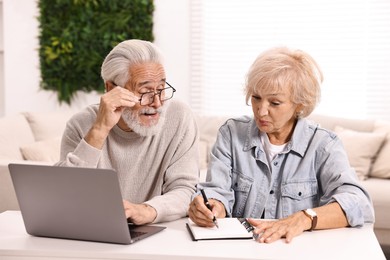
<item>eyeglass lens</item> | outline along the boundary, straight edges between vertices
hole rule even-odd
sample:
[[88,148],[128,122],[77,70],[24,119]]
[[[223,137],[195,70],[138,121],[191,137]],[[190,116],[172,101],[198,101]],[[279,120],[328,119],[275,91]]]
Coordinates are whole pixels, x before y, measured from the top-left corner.
[[160,100],[161,101],[165,101],[172,98],[173,96],[174,91],[172,87],[168,87],[161,90],[159,90],[156,92],[144,93],[141,98],[141,102],[140,100],[141,105],[148,105],[153,103],[156,95],[159,96]]

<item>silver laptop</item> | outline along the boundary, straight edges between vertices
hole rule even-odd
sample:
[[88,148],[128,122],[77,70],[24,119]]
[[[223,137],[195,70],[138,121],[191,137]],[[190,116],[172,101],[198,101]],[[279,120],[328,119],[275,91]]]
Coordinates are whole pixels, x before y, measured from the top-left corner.
[[28,234],[36,236],[93,241],[123,244],[130,244],[163,230],[166,227],[151,225],[144,225],[138,226],[128,223],[125,214],[117,175],[115,171],[107,169],[99,169],[68,167],[16,164],[9,164],[9,169],[26,230]]

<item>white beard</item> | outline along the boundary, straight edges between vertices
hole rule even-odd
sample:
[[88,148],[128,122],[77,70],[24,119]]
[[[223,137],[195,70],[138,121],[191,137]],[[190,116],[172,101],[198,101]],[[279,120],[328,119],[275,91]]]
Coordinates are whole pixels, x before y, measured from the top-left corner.
[[[139,110],[135,111],[130,108],[125,108],[122,114],[122,117],[124,121],[130,129],[141,136],[147,137],[148,136],[153,136],[161,130],[165,120],[166,109],[167,105],[164,105],[157,109],[155,109],[150,107],[142,108]],[[150,122],[150,126],[146,126],[141,124],[140,119],[140,114],[144,114],[146,113],[159,113],[159,118]]]

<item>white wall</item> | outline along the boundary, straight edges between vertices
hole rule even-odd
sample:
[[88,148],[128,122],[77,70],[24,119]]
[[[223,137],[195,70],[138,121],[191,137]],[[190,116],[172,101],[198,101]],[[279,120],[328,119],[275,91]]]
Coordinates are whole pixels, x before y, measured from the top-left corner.
[[177,89],[177,97],[187,103],[189,103],[189,79],[190,75],[189,66],[190,65],[189,58],[190,52],[189,29],[190,25],[189,14],[189,0],[154,0],[155,5],[154,22],[154,29],[155,43],[160,47],[165,57],[165,67],[167,76],[167,80],[171,85]]
[[[36,0],[3,0],[3,12],[4,60],[4,77],[3,102],[2,107],[3,115],[10,115],[24,111],[43,111],[78,110],[90,104],[99,102],[99,95],[95,93],[78,93],[71,106],[65,104],[59,105],[56,94],[52,92],[40,90],[39,85],[40,79],[38,49],[38,23],[37,18],[39,14]],[[155,42],[161,49],[165,56],[165,64],[168,81],[177,89],[177,98],[188,103],[189,97],[189,0],[155,0],[154,29]]]

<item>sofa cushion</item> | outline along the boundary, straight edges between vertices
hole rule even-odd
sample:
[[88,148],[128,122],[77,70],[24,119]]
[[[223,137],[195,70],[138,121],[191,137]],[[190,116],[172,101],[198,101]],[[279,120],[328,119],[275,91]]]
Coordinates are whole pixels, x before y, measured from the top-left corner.
[[390,214],[390,180],[386,179],[373,178],[369,178],[366,180],[361,182],[362,186],[366,189],[372,199],[375,213],[375,223],[374,228],[381,228],[390,229],[389,212]]
[[55,138],[62,135],[66,125],[66,123],[70,117],[75,113],[70,111],[68,112],[47,113],[35,112],[27,112],[23,113],[27,120],[35,137],[35,141],[40,141],[52,138]]
[[373,165],[372,170],[370,174],[372,177],[383,178],[390,178],[390,123],[381,121],[377,121],[374,132],[378,133],[382,133],[386,134],[386,138],[382,147],[379,152],[375,161]]
[[199,156],[200,160],[199,162],[199,166],[201,170],[207,168],[208,160],[208,143],[204,141],[200,141],[199,144]]
[[200,165],[201,169],[205,169],[209,160],[209,156],[212,148],[216,140],[219,128],[224,124],[229,117],[225,116],[198,115],[196,115],[196,119],[200,132],[200,146],[201,150],[200,155]]
[[0,213],[1,213],[7,210],[19,210],[19,207],[14,188],[8,167],[9,163],[25,164],[46,165],[52,165],[52,163],[44,162],[38,162],[22,160],[0,160]]
[[19,114],[14,116],[0,118],[0,159],[7,160],[23,160],[22,154],[20,150],[20,146],[34,142],[34,137],[29,125],[24,116]]
[[355,169],[356,173],[360,180],[366,180],[370,172],[373,161],[377,154],[385,139],[386,134],[380,133],[360,132],[336,126],[335,128],[335,132],[341,140],[344,146],[348,156],[351,166]]
[[60,153],[61,137],[55,137],[57,138],[52,138],[40,141],[34,142],[34,143],[23,146],[20,148],[24,158],[27,160],[36,161],[41,161],[50,162],[54,163],[59,161],[60,157]]
[[307,118],[318,123],[324,128],[331,130],[334,130],[336,126],[339,126],[348,129],[364,132],[371,132],[374,130],[375,124],[375,120],[371,119],[355,119],[345,118],[327,115],[317,114],[312,114]]

